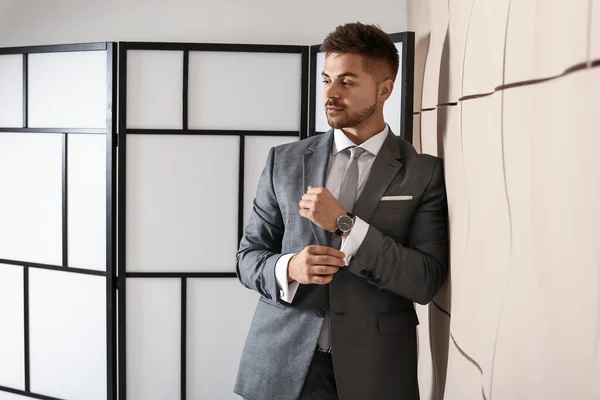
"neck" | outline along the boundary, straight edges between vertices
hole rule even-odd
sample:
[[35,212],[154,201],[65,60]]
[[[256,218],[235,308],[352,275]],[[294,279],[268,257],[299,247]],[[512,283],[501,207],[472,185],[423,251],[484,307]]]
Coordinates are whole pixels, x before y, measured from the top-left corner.
[[341,129],[344,133],[354,144],[358,146],[377,134],[381,132],[385,129],[386,125],[382,115],[380,118],[370,118],[353,127],[345,128]]

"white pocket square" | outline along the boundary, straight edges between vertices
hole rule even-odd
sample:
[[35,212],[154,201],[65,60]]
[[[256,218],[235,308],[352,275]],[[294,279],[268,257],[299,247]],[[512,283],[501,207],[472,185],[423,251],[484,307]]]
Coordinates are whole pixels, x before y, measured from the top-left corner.
[[401,201],[412,200],[413,198],[413,196],[409,195],[405,195],[403,196],[383,196],[381,199],[381,201]]

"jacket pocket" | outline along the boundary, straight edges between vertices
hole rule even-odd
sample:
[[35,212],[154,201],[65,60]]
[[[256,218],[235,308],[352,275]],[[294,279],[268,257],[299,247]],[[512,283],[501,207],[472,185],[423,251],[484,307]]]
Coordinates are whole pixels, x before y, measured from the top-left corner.
[[266,298],[261,296],[260,299],[260,301],[269,305],[277,307],[285,310],[287,307],[284,305],[280,303]]
[[419,324],[418,317],[413,309],[406,309],[404,310],[396,311],[379,314],[377,316],[378,330],[380,334],[385,334],[398,333],[403,331],[406,329],[415,327]]

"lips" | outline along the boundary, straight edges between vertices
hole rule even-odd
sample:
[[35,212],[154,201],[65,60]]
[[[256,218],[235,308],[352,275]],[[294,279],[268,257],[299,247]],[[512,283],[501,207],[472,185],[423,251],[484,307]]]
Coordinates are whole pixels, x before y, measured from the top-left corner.
[[343,111],[343,108],[332,106],[327,106],[326,108],[328,112],[339,112]]

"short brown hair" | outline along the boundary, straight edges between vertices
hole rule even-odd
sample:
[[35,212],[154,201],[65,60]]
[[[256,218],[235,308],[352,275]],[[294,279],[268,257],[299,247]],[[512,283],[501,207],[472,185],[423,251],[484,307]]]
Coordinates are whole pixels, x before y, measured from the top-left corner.
[[327,53],[349,53],[363,55],[369,62],[373,62],[387,66],[390,79],[395,80],[399,66],[399,58],[398,51],[394,43],[388,34],[375,25],[368,25],[357,22],[338,26],[335,30],[328,35],[321,46],[320,51]]

